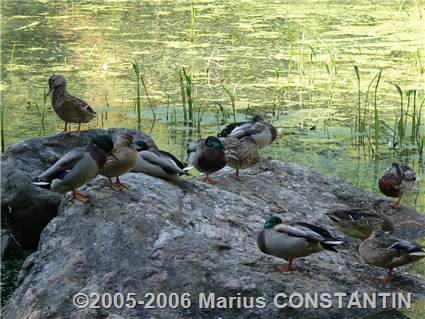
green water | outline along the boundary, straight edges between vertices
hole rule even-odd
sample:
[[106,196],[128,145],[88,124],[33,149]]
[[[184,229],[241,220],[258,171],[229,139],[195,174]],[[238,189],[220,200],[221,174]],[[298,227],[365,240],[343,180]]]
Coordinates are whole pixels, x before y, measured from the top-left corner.
[[[192,1],[116,1],[54,2],[41,1],[2,1],[1,68],[2,105],[5,109],[3,130],[6,147],[25,137],[53,134],[61,130],[63,125],[51,108],[48,99],[43,126],[43,93],[47,88],[47,80],[52,73],[60,73],[67,77],[69,92],[87,100],[98,113],[97,119],[83,127],[138,127],[135,113],[136,83],[131,61],[140,63],[148,94],[158,120],[154,122],[146,93],[142,87],[142,129],[151,133],[159,147],[171,151],[184,160],[186,145],[195,138],[215,133],[227,122],[232,122],[231,101],[224,88],[234,93],[238,119],[244,119],[246,114],[260,113],[282,130],[279,139],[264,151],[263,155],[312,167],[325,174],[336,176],[356,186],[377,192],[377,178],[392,161],[400,161],[409,165],[422,177],[419,187],[403,199],[404,204],[425,213],[424,165],[417,151],[402,152],[400,145],[394,151],[388,128],[379,142],[378,156],[372,156],[370,146],[354,147],[352,133],[358,109],[357,80],[353,65],[359,66],[361,81],[361,108],[366,107],[365,119],[368,124],[368,133],[373,134],[373,85],[366,100],[368,85],[378,71],[383,70],[376,96],[379,115],[390,129],[394,127],[395,118],[400,116],[400,98],[393,84],[397,83],[405,93],[411,89],[417,89],[416,104],[417,110],[425,95],[425,1],[357,1],[353,4],[344,0],[264,1]],[[183,125],[179,73],[182,66],[192,76],[194,101],[197,109],[194,126]],[[425,262],[417,264],[413,271],[424,277]],[[411,95],[408,112],[412,112],[413,100]],[[405,112],[408,98],[404,96]],[[425,127],[419,127],[424,136]],[[197,121],[201,119],[198,131]]]

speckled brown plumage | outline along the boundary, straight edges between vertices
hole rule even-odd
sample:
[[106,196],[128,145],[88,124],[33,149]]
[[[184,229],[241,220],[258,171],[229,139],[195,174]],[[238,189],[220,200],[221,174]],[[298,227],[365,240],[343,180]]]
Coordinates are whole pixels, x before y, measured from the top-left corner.
[[[129,187],[119,181],[119,176],[131,171],[137,163],[138,157],[138,153],[132,145],[133,137],[128,134],[124,134],[119,136],[115,144],[113,154],[116,156],[108,156],[107,161],[102,169],[100,170],[100,174],[109,178],[109,180],[113,189],[118,190]],[[111,177],[116,177],[116,183],[112,183]]]
[[81,123],[86,123],[90,121],[96,117],[96,112],[84,101],[76,97],[69,94],[66,89],[67,83],[66,79],[60,75],[52,75],[49,79],[49,93],[52,97],[52,106],[55,111],[60,118],[65,122],[65,126],[64,131],[67,131],[67,123],[78,123],[79,125],[77,132],[78,135]]

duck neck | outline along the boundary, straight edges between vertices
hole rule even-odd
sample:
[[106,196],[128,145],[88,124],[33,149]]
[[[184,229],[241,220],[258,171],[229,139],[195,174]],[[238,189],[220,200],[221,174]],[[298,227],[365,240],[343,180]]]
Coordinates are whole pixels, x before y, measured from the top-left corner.
[[107,153],[102,149],[96,145],[94,144],[89,144],[86,149],[90,154],[97,164],[99,168],[102,168],[106,162],[107,160]]
[[53,90],[52,97],[55,98],[65,95],[67,92],[65,86],[59,86],[57,87]]

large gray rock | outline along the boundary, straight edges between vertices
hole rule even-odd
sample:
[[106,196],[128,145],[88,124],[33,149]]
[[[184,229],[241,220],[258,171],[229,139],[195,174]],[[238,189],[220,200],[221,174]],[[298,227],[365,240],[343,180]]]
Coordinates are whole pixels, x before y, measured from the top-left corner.
[[10,259],[8,258],[18,257],[16,258],[22,257],[22,250],[20,245],[15,238],[12,233],[9,229],[2,229],[0,230],[1,240],[1,244],[0,248],[1,254],[1,260]]
[[85,146],[95,135],[108,133],[115,139],[117,135],[126,132],[138,138],[144,139],[151,145],[155,145],[149,136],[139,131],[123,128],[105,130],[97,129],[82,131],[79,138],[70,133],[62,133],[52,136],[26,139],[9,147],[1,158],[1,202],[2,224],[6,223],[10,227],[19,243],[26,249],[31,248],[36,248],[38,244],[40,233],[52,218],[56,216],[58,207],[64,195],[44,190],[31,184],[34,178],[44,171],[60,158],[64,154],[73,148]]
[[[383,285],[384,270],[365,265],[357,253],[358,240],[348,239],[338,253],[323,252],[295,260],[295,270],[291,273],[279,273],[274,270],[273,265],[282,261],[262,254],[256,247],[256,236],[263,224],[263,219],[272,214],[277,214],[289,221],[303,220],[327,227],[335,235],[343,237],[338,231],[332,230],[325,213],[335,206],[365,206],[378,199],[380,205],[389,206],[387,202],[365,191],[354,188],[337,179],[322,176],[310,170],[295,165],[266,160],[243,172],[244,181],[234,181],[228,169],[213,175],[217,185],[206,185],[197,178],[174,185],[142,174],[128,174],[121,179],[130,185],[130,190],[117,193],[109,188],[105,178],[98,177],[84,188],[90,195],[90,205],[68,200],[69,196],[62,202],[58,214],[43,231],[38,251],[26,259],[19,276],[17,289],[3,310],[3,319],[94,318],[201,318],[361,318],[373,309],[278,309],[272,304],[275,293],[336,292],[412,292],[415,299],[422,299],[425,295],[425,282],[410,276],[405,271],[408,267],[397,270],[393,285]],[[76,293],[97,293],[136,293],[139,299],[146,300],[145,293],[191,293],[192,306],[188,309],[145,309],[140,305],[135,308],[77,309],[71,301]],[[217,296],[263,296],[268,301],[264,309],[198,309],[198,293],[211,293]],[[388,209],[388,214],[397,224],[397,234],[410,238],[425,235],[425,219],[412,210],[404,208],[400,210]]]

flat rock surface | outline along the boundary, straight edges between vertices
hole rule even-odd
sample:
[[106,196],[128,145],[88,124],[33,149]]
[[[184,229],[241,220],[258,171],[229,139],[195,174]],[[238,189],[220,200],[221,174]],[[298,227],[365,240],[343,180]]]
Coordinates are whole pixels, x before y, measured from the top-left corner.
[[[252,168],[242,171],[243,181],[236,181],[230,176],[233,171],[226,169],[213,175],[216,185],[206,185],[198,178],[181,181],[176,185],[141,174],[127,174],[121,179],[131,187],[127,191],[115,192],[109,187],[105,178],[99,176],[82,188],[90,194],[90,203],[86,205],[71,200],[69,195],[62,201],[58,214],[43,231],[38,251],[27,258],[19,275],[17,289],[3,310],[3,319],[23,318],[42,319],[56,318],[227,318],[363,318],[372,309],[279,309],[272,303],[276,293],[335,292],[355,293],[372,292],[411,292],[416,301],[425,297],[425,282],[406,274],[407,267],[396,270],[393,285],[384,285],[385,270],[365,265],[357,252],[359,241],[347,238],[338,253],[326,251],[295,260],[293,273],[278,273],[273,266],[283,261],[263,254],[256,247],[256,235],[262,228],[264,219],[274,213],[287,221],[307,221],[327,228],[332,234],[342,238],[343,234],[332,228],[330,221],[324,214],[334,207],[353,207],[366,206],[376,201],[388,208],[387,214],[396,222],[397,235],[412,239],[425,235],[425,219],[413,210],[405,208],[397,210],[388,207],[389,202],[363,190],[357,189],[335,178],[326,177],[299,166],[272,160],[264,160]],[[140,300],[147,300],[146,293],[191,293],[192,306],[187,309],[181,308],[147,309],[143,306],[105,309],[77,309],[71,301],[76,293],[98,293],[135,293]],[[217,296],[265,297],[265,308],[237,309],[199,309],[198,304],[198,293],[213,293]]]

